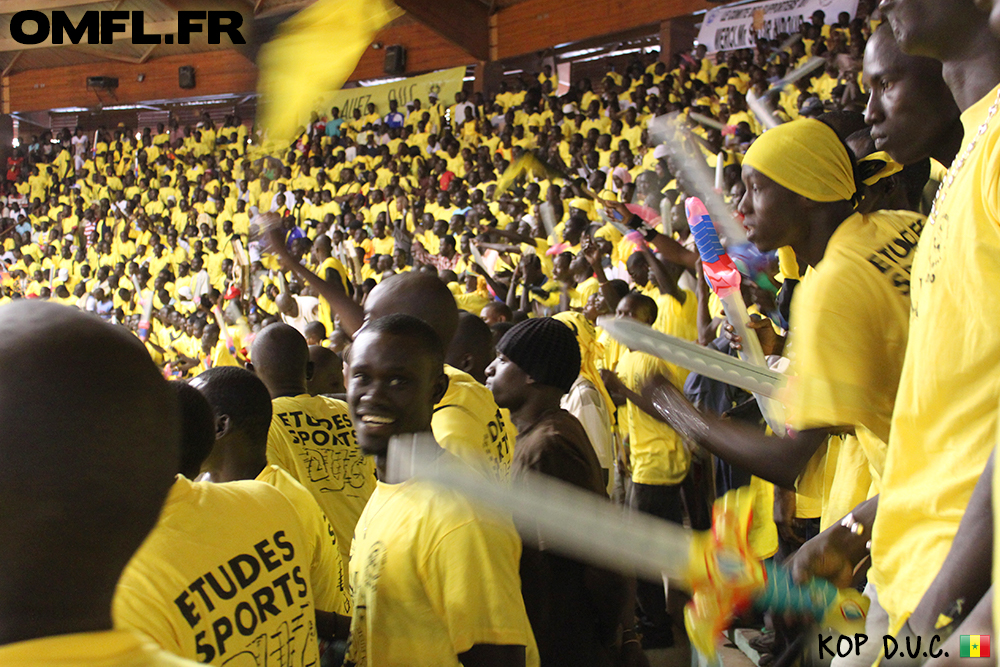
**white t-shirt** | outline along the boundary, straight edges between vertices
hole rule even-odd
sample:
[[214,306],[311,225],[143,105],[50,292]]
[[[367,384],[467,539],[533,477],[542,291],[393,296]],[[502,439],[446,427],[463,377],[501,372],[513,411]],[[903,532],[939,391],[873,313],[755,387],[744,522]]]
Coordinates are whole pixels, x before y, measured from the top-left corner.
[[312,296],[292,295],[298,305],[299,315],[293,318],[283,314],[281,316],[283,321],[297,330],[305,337],[305,327],[309,323],[317,320],[317,316],[319,303],[319,299]]
[[603,398],[590,381],[580,375],[570,390],[561,400],[561,407],[578,419],[583,426],[594,449],[601,467],[605,469],[612,469],[614,462],[614,447],[612,439],[612,421]]
[[83,156],[87,149],[89,142],[89,138],[85,135],[81,136],[74,136],[71,138],[71,142],[73,149],[74,156]]

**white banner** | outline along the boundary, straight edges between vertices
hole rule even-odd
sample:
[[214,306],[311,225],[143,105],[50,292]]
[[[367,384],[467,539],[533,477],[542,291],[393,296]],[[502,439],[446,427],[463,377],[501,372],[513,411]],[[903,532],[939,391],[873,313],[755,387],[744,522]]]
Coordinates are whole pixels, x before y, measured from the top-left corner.
[[837,21],[839,13],[848,12],[853,19],[857,11],[858,0],[766,0],[761,2],[716,8],[707,12],[698,36],[698,43],[706,46],[709,52],[725,51],[754,47],[754,32],[769,39],[775,39],[779,33],[796,34],[804,22],[809,22],[813,13],[818,10],[825,12],[827,24],[831,24]]

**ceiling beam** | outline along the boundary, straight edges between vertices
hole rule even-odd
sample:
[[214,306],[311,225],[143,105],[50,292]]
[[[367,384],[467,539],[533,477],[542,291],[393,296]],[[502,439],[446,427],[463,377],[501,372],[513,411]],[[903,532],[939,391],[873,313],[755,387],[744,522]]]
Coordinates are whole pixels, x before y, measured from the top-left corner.
[[147,61],[154,51],[159,45],[155,44],[149,46],[148,48],[140,58],[138,64],[143,64]]
[[453,43],[478,60],[489,61],[489,8],[478,0],[438,0],[434,2],[423,0],[396,0],[396,4],[422,23]]
[[5,14],[11,14],[26,10],[43,10],[59,9],[78,6],[96,4],[102,4],[108,0],[7,0],[0,5],[0,11]]
[[12,70],[14,66],[23,54],[23,51],[17,51],[13,57],[0,74],[0,78],[8,76]]
[[[76,45],[67,42],[62,45],[53,44],[51,33],[47,39],[37,44],[22,44],[11,38],[0,38],[0,52],[37,49],[42,48],[66,46],[88,46],[84,44]],[[147,35],[157,34],[164,35],[177,33],[178,27],[176,19],[158,22],[148,22],[143,24],[143,33]],[[125,24],[125,32],[115,33],[115,41],[131,40],[132,32],[131,21],[127,20]],[[101,48],[94,48],[94,53],[100,52]]]

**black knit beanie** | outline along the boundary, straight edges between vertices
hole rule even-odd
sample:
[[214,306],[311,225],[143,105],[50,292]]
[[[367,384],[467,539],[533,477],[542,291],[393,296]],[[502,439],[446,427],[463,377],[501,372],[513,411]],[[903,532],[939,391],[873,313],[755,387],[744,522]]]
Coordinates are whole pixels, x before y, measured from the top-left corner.
[[581,364],[580,348],[573,331],[562,323],[552,318],[547,317],[526,320],[516,325],[508,331],[498,343],[497,350],[513,362],[538,383],[558,388],[567,393],[579,375]]

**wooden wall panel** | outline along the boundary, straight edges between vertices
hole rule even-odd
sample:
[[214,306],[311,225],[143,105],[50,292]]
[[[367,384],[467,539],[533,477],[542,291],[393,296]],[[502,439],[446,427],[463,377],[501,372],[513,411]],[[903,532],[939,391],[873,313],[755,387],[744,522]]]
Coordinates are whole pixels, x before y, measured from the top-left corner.
[[503,9],[496,15],[497,39],[497,57],[502,59],[548,48],[555,45],[583,40],[626,30],[639,26],[658,24],[662,21],[717,6],[704,0],[578,0],[568,5],[562,0],[528,0]]
[[[105,106],[154,100],[198,96],[254,92],[256,82],[256,67],[235,50],[217,51],[152,59],[141,65],[119,62],[77,65],[65,67],[19,72],[9,77],[10,111],[28,111],[70,107],[95,107],[102,99]],[[110,76],[119,78],[119,86],[114,92],[114,98],[102,90],[100,99],[95,92],[86,90],[86,79],[90,76]],[[178,67],[190,65],[195,67],[196,88],[180,89],[178,81]],[[142,82],[136,81],[139,74],[146,75]]]
[[[399,44],[407,48],[406,74],[421,73],[475,63],[475,59],[460,48],[424,25],[414,22],[403,26],[392,25],[380,32],[375,40],[386,46]],[[368,48],[364,53],[357,67],[349,79],[353,81],[385,77],[384,68],[385,50]]]

